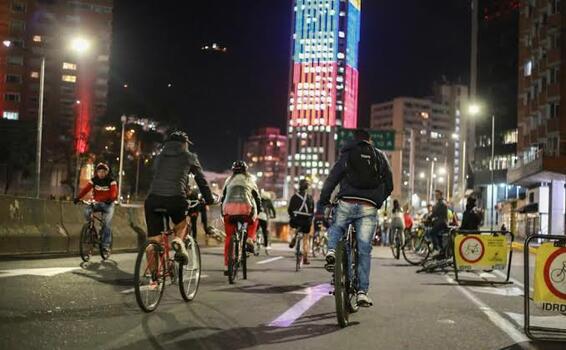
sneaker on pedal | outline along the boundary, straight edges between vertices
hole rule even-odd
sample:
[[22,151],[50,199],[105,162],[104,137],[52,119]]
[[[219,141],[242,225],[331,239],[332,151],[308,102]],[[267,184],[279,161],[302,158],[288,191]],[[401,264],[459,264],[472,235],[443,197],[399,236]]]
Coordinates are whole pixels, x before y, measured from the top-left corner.
[[357,295],[356,301],[358,306],[363,307],[369,307],[373,305],[373,303],[372,299],[368,296],[366,292],[358,292]]
[[184,264],[187,264],[189,260],[189,256],[184,243],[181,238],[177,237],[175,237],[172,242],[172,247],[175,251],[175,260],[179,261]]
[[254,245],[255,245],[253,240],[251,238],[247,238],[246,243],[246,251],[252,254],[255,254],[255,249]]
[[335,251],[333,250],[329,250],[325,258],[326,262],[325,267],[326,270],[331,272],[334,270],[335,260]]
[[296,236],[294,236],[289,244],[289,248],[293,249],[296,243]]

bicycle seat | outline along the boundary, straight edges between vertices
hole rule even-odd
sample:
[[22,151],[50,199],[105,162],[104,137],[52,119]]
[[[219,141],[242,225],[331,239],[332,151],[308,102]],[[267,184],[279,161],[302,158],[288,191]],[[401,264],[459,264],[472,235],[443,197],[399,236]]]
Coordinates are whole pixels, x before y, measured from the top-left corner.
[[157,208],[153,210],[154,213],[163,214],[167,214],[167,209],[161,208]]

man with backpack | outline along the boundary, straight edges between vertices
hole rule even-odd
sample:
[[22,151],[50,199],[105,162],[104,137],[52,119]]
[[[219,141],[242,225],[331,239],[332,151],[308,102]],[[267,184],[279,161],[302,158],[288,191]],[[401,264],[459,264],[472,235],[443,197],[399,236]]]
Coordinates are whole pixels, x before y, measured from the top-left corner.
[[324,210],[330,203],[331,196],[336,186],[341,185],[336,197],[338,203],[334,211],[333,223],[328,232],[328,253],[326,257],[327,269],[333,270],[335,262],[335,248],[347,230],[350,224],[355,227],[358,250],[358,289],[357,302],[359,306],[368,307],[372,305],[372,301],[368,296],[371,261],[371,243],[377,224],[377,211],[393,190],[392,172],[386,155],[372,145],[370,136],[368,132],[360,129],[355,131],[354,135],[355,139],[342,148],[338,161],[334,165],[323,187],[317,209],[317,216],[323,215]]

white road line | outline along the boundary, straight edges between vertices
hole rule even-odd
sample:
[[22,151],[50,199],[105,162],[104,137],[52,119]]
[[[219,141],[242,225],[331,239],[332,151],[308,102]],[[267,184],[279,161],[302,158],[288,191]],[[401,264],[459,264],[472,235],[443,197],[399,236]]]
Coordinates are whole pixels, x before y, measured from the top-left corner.
[[268,324],[268,326],[273,327],[285,328],[290,326],[321,299],[330,295],[329,291],[333,290],[330,284],[327,283],[307,288],[300,294],[307,294],[304,298]]
[[[524,284],[516,279],[512,277],[510,277],[509,280],[524,290]],[[493,272],[495,273],[501,277],[504,278],[506,278],[506,273],[497,270]],[[534,291],[533,287],[530,286],[530,291],[532,292]]]
[[255,264],[264,264],[268,263],[282,259],[283,259],[283,256],[278,256],[276,257],[275,257],[267,259],[260,261],[259,261]]
[[37,276],[50,277],[75,270],[81,269],[81,267],[54,267],[50,268],[38,268],[24,269],[2,270],[0,272],[0,278],[11,277],[26,275],[33,275]]
[[[521,332],[510,322],[504,318],[494,310],[486,304],[465,288],[459,285],[454,285],[458,290],[478,307],[489,319],[489,320],[510,337],[514,342],[519,343],[527,342],[530,340]],[[446,276],[447,281],[450,283],[456,283],[451,277]],[[520,343],[519,346],[523,346]]]

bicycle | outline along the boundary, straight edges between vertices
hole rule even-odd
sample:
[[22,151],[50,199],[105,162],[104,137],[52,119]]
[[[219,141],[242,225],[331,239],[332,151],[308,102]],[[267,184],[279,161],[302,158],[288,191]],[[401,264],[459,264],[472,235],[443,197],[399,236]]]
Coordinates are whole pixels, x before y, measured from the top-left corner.
[[302,242],[304,235],[304,233],[303,233],[298,230],[296,230],[295,237],[295,248],[296,268],[296,272],[300,271],[303,265],[303,253],[301,247]]
[[327,234],[326,230],[322,230],[318,231],[315,231],[314,236],[312,242],[312,256],[315,257],[320,254],[321,256],[325,256],[327,254],[328,250],[328,241]]
[[358,257],[356,236],[354,227],[349,225],[346,235],[341,238],[337,245],[335,252],[335,263],[333,271],[327,267],[325,268],[333,273],[333,277],[334,291],[329,292],[335,296],[336,314],[339,325],[343,328],[349,324],[349,316],[359,310],[356,300],[358,281]]
[[426,228],[423,226],[418,226],[415,230],[409,231],[405,243],[402,247],[402,253],[404,258],[409,264],[414,265],[421,265],[429,256],[432,250],[432,244],[426,233]]
[[243,280],[247,279],[247,260],[246,243],[248,235],[247,230],[248,225],[247,222],[247,217],[234,216],[230,218],[237,224],[237,230],[231,237],[228,252],[228,279],[230,284],[234,284],[238,276],[238,273],[241,267]]
[[392,227],[393,231],[389,238],[391,242],[390,243],[390,247],[392,251],[393,255],[394,258],[398,260],[400,257],[401,252],[401,248],[404,244],[404,238],[403,229],[402,229],[398,227]]
[[100,212],[94,210],[96,202],[94,201],[82,201],[82,203],[90,207],[90,214],[88,222],[83,225],[80,235],[79,247],[79,251],[81,258],[84,262],[88,262],[93,254],[95,247],[98,247],[99,253],[102,259],[105,260],[109,259],[110,254],[108,250],[104,250],[102,246],[102,238],[99,233],[102,229],[97,229],[97,224],[102,227],[102,220]]
[[154,211],[163,217],[164,229],[161,233],[161,243],[151,240],[146,241],[138,253],[136,261],[134,279],[136,300],[141,309],[146,312],[152,312],[157,308],[163,295],[167,278],[174,284],[178,283],[181,296],[185,302],[192,301],[197,294],[201,275],[201,259],[199,245],[187,231],[184,242],[189,256],[187,263],[178,262],[171,255],[171,247],[169,238],[175,231],[169,227],[169,220],[166,209],[155,209]]
[[439,259],[435,259],[435,257],[429,257],[422,262],[422,268],[417,271],[417,273],[425,272],[430,273],[434,272],[438,270],[445,272],[448,270],[454,270],[453,251],[453,232],[457,227],[450,227],[441,232],[442,245],[442,252],[445,258]]

